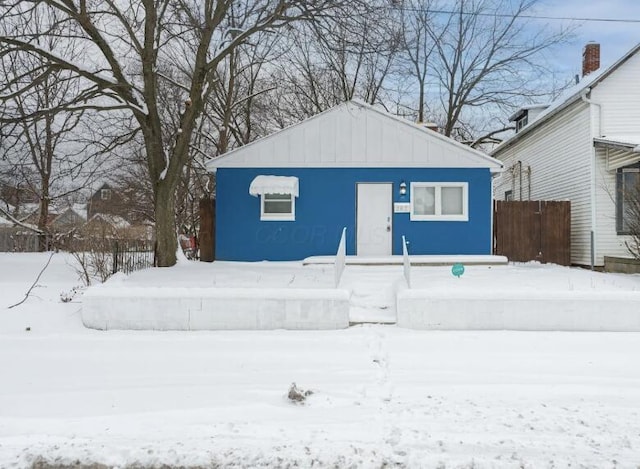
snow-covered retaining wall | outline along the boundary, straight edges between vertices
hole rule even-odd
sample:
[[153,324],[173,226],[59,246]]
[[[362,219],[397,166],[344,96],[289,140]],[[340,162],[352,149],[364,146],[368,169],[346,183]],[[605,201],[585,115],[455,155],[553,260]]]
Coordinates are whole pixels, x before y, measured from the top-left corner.
[[115,329],[155,330],[241,330],[298,329],[339,329],[349,327],[349,292],[345,290],[276,288],[269,289],[228,288],[143,288],[98,286],[88,289],[83,298],[82,317],[85,327],[104,330]]
[[451,291],[441,293],[425,290],[406,290],[398,291],[397,302],[397,325],[404,328],[439,330],[526,330],[537,331],[541,330],[554,331],[640,331],[640,292],[610,291],[568,291],[539,293],[535,292],[501,292],[497,289],[488,292],[462,291],[453,295]]

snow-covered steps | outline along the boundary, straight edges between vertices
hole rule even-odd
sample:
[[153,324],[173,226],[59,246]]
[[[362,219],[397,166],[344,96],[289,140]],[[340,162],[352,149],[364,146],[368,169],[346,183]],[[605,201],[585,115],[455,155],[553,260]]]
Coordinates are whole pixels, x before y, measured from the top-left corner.
[[401,268],[391,269],[387,266],[360,266],[348,265],[342,276],[339,287],[351,291],[350,297],[349,320],[351,324],[372,323],[395,324],[397,320],[396,307],[397,287],[406,285]]

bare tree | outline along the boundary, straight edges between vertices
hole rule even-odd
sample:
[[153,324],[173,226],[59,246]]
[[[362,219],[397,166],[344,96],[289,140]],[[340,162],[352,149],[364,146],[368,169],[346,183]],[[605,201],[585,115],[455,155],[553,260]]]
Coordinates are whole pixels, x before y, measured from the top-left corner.
[[417,116],[417,122],[425,122],[425,114],[427,83],[431,55],[436,46],[436,42],[433,38],[432,29],[432,12],[437,6],[434,0],[407,0],[402,11],[402,58],[403,66],[400,72],[405,76],[410,76],[417,82],[418,90],[417,103],[418,101]]
[[292,31],[285,46],[287,50],[280,62],[285,65],[274,73],[274,77],[281,85],[277,95],[273,97],[277,102],[288,102],[286,109],[278,115],[281,127],[323,111],[339,103],[357,98],[372,104],[385,104],[385,85],[389,79],[398,53],[400,41],[400,28],[395,10],[389,7],[389,2],[380,0],[361,5],[354,4],[350,11],[327,22],[317,22],[310,25],[304,24]]
[[[12,170],[12,184],[20,187],[19,192],[27,192],[29,200],[38,200],[37,231],[40,235],[40,250],[46,249],[48,244],[50,205],[58,199],[64,199],[86,186],[99,166],[91,144],[85,145],[77,139],[84,110],[70,112],[60,105],[74,98],[79,88],[78,80],[66,71],[52,67],[53,63],[40,55],[6,53],[0,59],[0,70],[4,76],[14,78],[0,85],[0,123],[6,147],[2,157]],[[55,16],[45,19],[35,14],[29,21],[19,21],[25,18],[15,18],[11,26],[25,33],[36,35],[49,26],[48,20],[55,22]],[[63,40],[53,35],[42,39],[43,46],[52,51]],[[76,55],[71,44],[67,42],[63,46],[65,53],[71,57]],[[6,23],[2,28],[7,32]]]
[[[547,75],[545,53],[569,38],[570,32],[564,29],[555,32],[548,27],[532,27],[526,16],[540,1],[534,0],[459,0],[439,6],[429,0],[408,0],[403,3],[405,35],[405,52],[410,63],[414,65],[414,75],[420,83],[419,110],[424,98],[425,78],[430,77],[436,82],[432,94],[439,102],[440,124],[445,135],[471,142],[475,141],[477,117],[473,111],[482,107],[482,120],[489,121],[492,113],[502,113],[526,99],[549,95],[548,86],[539,79]],[[432,65],[426,69],[429,59]]]
[[[42,10],[56,12],[60,17],[50,29],[36,36],[17,32],[0,36],[3,54],[16,51],[25,54],[37,55],[48,60],[53,66],[33,71],[44,75],[55,69],[63,70],[83,79],[84,87],[74,98],[58,107],[75,110],[94,108],[102,110],[126,110],[132,114],[143,138],[147,165],[153,190],[159,266],[170,266],[176,263],[175,192],[183,169],[188,159],[193,136],[213,85],[217,68],[239,45],[246,43],[260,31],[277,30],[297,21],[312,21],[336,5],[338,0],[141,0],[131,2],[68,0],[13,0],[3,2],[0,8],[0,21],[12,22],[17,18],[29,18]],[[166,135],[159,100],[160,64],[171,64],[175,83],[184,90],[184,106],[179,115],[179,127],[175,135]],[[58,51],[52,51],[42,45],[42,36],[65,36],[87,54],[81,62]]]

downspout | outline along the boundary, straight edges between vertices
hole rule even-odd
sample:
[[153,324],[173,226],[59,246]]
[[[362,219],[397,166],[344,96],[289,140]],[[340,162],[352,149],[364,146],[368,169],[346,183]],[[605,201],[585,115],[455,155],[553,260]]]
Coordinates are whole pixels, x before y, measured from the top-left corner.
[[[601,105],[592,101],[587,96],[591,91],[590,87],[582,91],[580,95],[581,99],[590,106],[589,110],[590,128],[590,145],[592,154],[590,163],[591,175],[590,193],[591,199],[591,228],[590,235],[591,257],[591,269],[594,270],[595,262],[596,222],[596,162],[596,150],[593,142],[595,135],[600,136],[601,128]],[[597,117],[594,121],[591,110],[597,108]]]

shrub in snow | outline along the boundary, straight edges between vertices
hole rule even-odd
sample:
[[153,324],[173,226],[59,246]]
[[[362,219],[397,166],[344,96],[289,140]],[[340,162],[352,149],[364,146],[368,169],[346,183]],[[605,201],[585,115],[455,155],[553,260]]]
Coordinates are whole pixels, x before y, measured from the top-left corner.
[[60,294],[60,298],[61,302],[65,303],[70,302],[72,301],[80,290],[80,287],[74,287],[69,291],[62,291]]
[[291,402],[296,403],[301,403],[305,401],[307,397],[314,393],[310,390],[305,390],[298,388],[295,382],[293,382],[290,387],[288,393],[288,398]]

